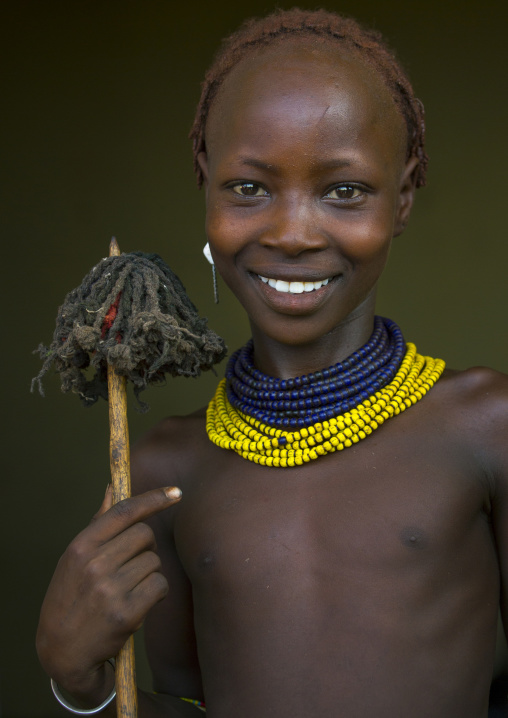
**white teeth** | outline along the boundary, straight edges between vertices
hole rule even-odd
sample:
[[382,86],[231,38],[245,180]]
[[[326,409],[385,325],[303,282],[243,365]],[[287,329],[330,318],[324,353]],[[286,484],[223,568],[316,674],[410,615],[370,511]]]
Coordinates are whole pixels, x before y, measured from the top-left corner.
[[299,294],[305,292],[310,292],[321,288],[329,283],[330,278],[314,282],[307,282],[295,281],[289,282],[282,280],[277,280],[258,275],[261,281],[280,292],[285,293]]

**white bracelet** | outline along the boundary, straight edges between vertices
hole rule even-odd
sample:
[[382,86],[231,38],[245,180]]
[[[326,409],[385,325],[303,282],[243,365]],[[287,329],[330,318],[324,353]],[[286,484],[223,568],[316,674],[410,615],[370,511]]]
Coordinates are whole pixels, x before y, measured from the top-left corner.
[[[68,703],[62,695],[56,682],[51,677],[50,681],[52,690],[55,697],[62,707],[66,709],[70,712],[77,715],[90,715],[99,713],[113,701],[116,696],[116,688],[114,688],[110,695],[97,707],[90,709],[80,709],[75,707]],[[108,659],[108,661],[115,669],[115,663],[114,659]]]

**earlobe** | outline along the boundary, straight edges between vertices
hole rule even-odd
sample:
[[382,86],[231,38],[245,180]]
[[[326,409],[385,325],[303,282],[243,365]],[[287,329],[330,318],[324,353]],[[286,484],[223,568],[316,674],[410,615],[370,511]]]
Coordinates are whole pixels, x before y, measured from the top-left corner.
[[394,230],[394,237],[399,236],[405,228],[408,222],[414,199],[414,195],[416,187],[416,171],[419,161],[417,157],[411,156],[406,164],[401,178],[398,207]]

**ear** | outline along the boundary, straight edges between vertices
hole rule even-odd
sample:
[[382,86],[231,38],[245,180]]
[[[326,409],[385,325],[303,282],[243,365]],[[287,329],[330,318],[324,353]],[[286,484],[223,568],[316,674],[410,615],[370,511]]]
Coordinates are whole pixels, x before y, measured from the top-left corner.
[[208,163],[207,153],[204,151],[200,151],[197,156],[197,161],[201,170],[203,177],[203,181],[205,192],[206,199],[208,199],[209,176]]
[[405,228],[408,222],[414,199],[414,195],[416,187],[416,169],[419,163],[418,157],[411,156],[406,164],[401,178],[400,185],[397,214],[396,215],[394,229],[394,237],[399,236]]

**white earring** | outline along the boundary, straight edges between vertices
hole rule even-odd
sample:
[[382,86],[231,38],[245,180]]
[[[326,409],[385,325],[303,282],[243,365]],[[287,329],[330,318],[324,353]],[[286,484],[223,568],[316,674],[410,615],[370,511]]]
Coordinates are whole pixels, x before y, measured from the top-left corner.
[[203,249],[203,253],[207,260],[212,266],[213,286],[215,303],[217,304],[219,303],[216,270],[208,241]]

